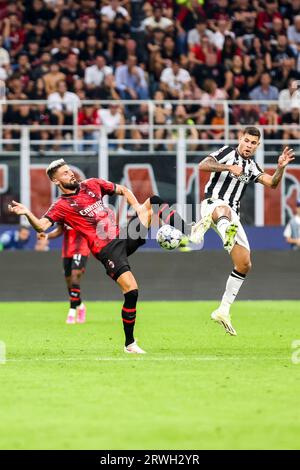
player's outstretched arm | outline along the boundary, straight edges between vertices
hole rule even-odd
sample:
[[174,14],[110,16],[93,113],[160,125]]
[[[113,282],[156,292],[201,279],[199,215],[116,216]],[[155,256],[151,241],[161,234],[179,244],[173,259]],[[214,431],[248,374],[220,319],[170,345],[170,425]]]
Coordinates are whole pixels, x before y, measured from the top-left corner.
[[274,174],[272,175],[265,173],[259,176],[258,181],[265,186],[276,189],[280,182],[284,173],[286,166],[295,159],[295,153],[293,149],[289,149],[289,147],[285,147],[282,153],[278,159],[278,165],[276,170]]
[[38,219],[27,207],[22,204],[15,201],[11,201],[13,202],[7,206],[10,212],[20,216],[25,215],[32,227],[38,232],[43,232],[47,230],[52,224],[49,219],[45,218]]
[[212,172],[221,172],[226,171],[237,177],[239,177],[243,172],[243,168],[237,165],[231,165],[221,164],[214,158],[209,156],[199,163],[199,168],[201,171]]
[[126,186],[116,184],[116,186],[115,193],[118,195],[123,195],[126,199],[129,205],[133,207],[137,212],[140,207],[140,205],[135,196]]

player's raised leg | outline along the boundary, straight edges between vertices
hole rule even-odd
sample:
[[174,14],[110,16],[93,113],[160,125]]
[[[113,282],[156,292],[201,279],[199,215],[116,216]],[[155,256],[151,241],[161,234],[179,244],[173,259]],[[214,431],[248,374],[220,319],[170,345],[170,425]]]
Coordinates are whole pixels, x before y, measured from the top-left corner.
[[152,221],[153,213],[157,215],[161,221],[174,227],[181,231],[188,239],[195,243],[201,243],[203,236],[199,238],[199,231],[200,227],[199,223],[195,224],[188,224],[180,215],[177,210],[173,209],[168,203],[158,196],[154,195],[146,200],[140,207],[138,214],[140,220],[144,226],[149,227]]
[[131,271],[127,271],[120,275],[116,281],[120,287],[124,295],[124,303],[122,309],[122,318],[125,336],[125,341],[124,352],[134,354],[143,354],[146,352],[140,348],[134,338],[134,330],[136,318],[136,308],[138,297],[138,286],[136,281]]

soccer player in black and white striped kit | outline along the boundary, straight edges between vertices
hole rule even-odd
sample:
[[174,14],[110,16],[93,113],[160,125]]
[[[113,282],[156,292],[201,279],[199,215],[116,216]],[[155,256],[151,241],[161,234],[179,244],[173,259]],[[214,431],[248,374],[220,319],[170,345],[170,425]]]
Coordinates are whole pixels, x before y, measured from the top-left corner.
[[202,236],[212,226],[223,240],[224,248],[230,253],[234,267],[227,281],[226,288],[220,306],[212,313],[211,318],[223,326],[229,334],[235,336],[236,332],[231,323],[230,308],[236,297],[251,267],[250,249],[247,237],[239,218],[240,203],[249,182],[259,183],[271,188],[276,189],[281,180],[287,165],[294,160],[294,151],[286,147],[278,159],[278,167],[272,176],[264,172],[252,158],[260,142],[260,130],[255,127],[246,127],[240,134],[238,147],[234,148],[226,145],[203,160],[199,165],[201,171],[211,172],[210,179],[205,188],[205,199],[201,205],[202,227]]

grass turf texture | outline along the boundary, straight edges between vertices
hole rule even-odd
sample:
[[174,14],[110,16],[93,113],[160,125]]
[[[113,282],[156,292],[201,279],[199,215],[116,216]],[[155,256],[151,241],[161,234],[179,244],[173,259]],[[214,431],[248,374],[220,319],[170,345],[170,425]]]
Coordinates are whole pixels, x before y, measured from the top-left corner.
[[64,303],[1,303],[1,340],[7,344],[7,363],[0,365],[1,390],[0,449],[187,449],[300,448],[300,409],[299,404],[300,366],[292,363],[292,341],[300,338],[300,302],[277,302],[236,302],[233,308],[233,323],[238,332],[237,338],[226,335],[221,327],[210,320],[210,313],[217,306],[217,302],[139,302],[136,333],[140,345],[149,353],[144,356],[125,355],[122,351],[123,338],[120,317],[121,303],[88,303],[88,323],[81,325],[64,325],[67,307]]

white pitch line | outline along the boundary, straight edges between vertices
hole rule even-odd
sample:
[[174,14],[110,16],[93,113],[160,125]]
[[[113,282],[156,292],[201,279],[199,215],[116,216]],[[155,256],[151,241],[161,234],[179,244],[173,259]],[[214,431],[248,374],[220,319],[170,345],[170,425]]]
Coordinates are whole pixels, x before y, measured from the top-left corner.
[[289,356],[284,357],[272,356],[263,357],[261,356],[247,356],[243,357],[233,356],[227,356],[223,357],[219,356],[168,356],[158,357],[147,355],[148,356],[134,355],[129,355],[126,357],[78,357],[54,358],[47,357],[25,358],[12,358],[6,359],[6,363],[29,362],[120,362],[136,360],[146,362],[159,362],[172,361],[176,362],[189,361],[205,361],[203,362],[212,361],[222,361],[261,360],[279,360],[277,359],[289,360]]

